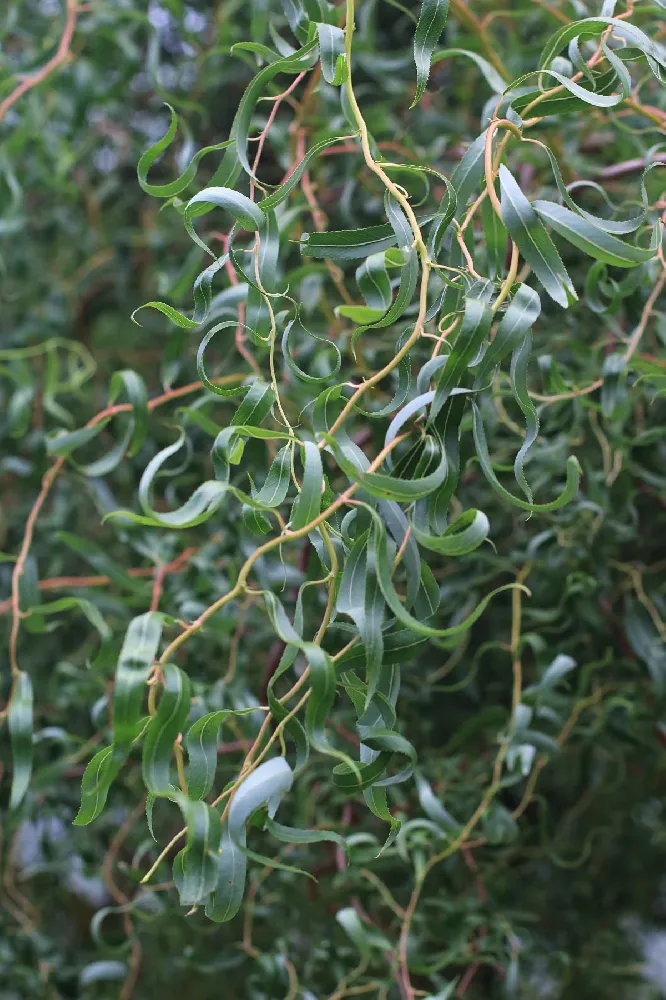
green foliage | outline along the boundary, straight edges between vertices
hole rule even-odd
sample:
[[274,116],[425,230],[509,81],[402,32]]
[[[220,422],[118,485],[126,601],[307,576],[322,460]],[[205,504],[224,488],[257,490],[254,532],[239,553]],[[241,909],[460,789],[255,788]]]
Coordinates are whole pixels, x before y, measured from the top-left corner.
[[663,914],[654,875],[664,865],[663,716],[666,686],[665,257],[666,33],[662,3],[465,0],[235,1],[203,4],[10,0],[0,18],[0,294],[2,301],[0,357],[0,608],[8,653],[1,683],[0,998],[220,996],[267,1000],[563,998],[657,997],[639,954]]

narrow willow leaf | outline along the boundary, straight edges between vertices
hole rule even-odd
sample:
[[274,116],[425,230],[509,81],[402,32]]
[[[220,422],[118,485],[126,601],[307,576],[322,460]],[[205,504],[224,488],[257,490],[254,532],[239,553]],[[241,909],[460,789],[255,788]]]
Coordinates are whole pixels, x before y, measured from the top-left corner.
[[503,221],[509,233],[526,261],[532,268],[537,276],[553,299],[565,308],[578,299],[576,292],[556,249],[530,203],[507,168],[501,164],[500,171],[501,203]]
[[[465,309],[461,326],[452,349],[437,382],[429,417],[430,421],[435,420],[454,390],[460,386],[469,366],[477,355],[489,331],[493,316],[492,311],[488,303],[480,298],[469,296],[465,300]],[[392,435],[396,433],[398,425],[395,419],[389,433]],[[387,433],[387,444],[390,437]]]
[[[383,313],[390,307],[392,296],[390,278],[387,265],[387,255],[390,251],[371,255],[356,269],[356,279],[357,283],[366,303],[366,308]],[[339,315],[349,315],[349,312],[342,312],[343,307],[339,307]],[[355,321],[362,322],[365,320],[361,319]],[[347,309],[360,307],[348,307]]]
[[503,94],[508,88],[508,85],[496,69],[485,59],[477,53],[466,49],[458,48],[449,48],[438,50],[432,55],[431,64],[433,67],[436,63],[455,55],[463,56],[474,62],[481,72],[492,90],[499,95]]
[[[228,483],[231,467],[239,464],[243,456],[246,438],[268,441],[287,441],[292,443],[296,440],[291,434],[278,431],[273,431],[260,427],[249,425],[238,426],[232,423],[218,432],[210,453],[218,482],[201,485],[208,485],[211,490],[211,495],[214,495],[213,485],[221,486]],[[263,505],[250,496],[235,487],[228,485],[229,493],[241,501],[257,509],[265,509]]]
[[642,607],[635,602],[628,601],[626,605],[626,632],[627,638],[636,655],[645,663],[650,674],[655,691],[660,694],[666,689],[666,651],[664,644],[655,627],[654,623]]
[[631,76],[624,61],[609,47],[602,37],[601,44],[602,50],[607,61],[615,72],[622,91],[622,95],[625,99],[630,97],[632,85]]
[[[423,649],[427,639],[414,634],[410,629],[401,629],[384,632],[384,663],[391,665],[412,661]],[[365,661],[365,653],[361,646],[355,646],[346,651],[336,662],[340,670],[362,669]]]
[[142,773],[144,782],[149,792],[158,796],[171,794],[174,790],[170,780],[171,759],[173,754],[173,744],[181,733],[190,710],[190,682],[186,674],[177,667],[168,663],[163,669],[164,687],[155,716],[151,721],[146,732],[143,749],[142,762]]
[[22,801],[29,786],[32,771],[33,751],[33,690],[29,675],[21,670],[17,675],[7,718],[9,728],[12,759],[12,780],[9,806],[10,810],[16,809]]
[[127,974],[127,963],[117,960],[102,960],[90,963],[83,968],[79,976],[79,985],[83,988],[98,982],[120,981],[125,979]]
[[145,515],[137,515],[129,511],[114,511],[106,517],[122,518],[145,524],[184,529],[204,522],[218,509],[227,493],[227,484],[223,482],[209,481],[202,483],[182,506],[174,511],[163,513],[156,511],[153,506],[151,494],[154,481],[165,462],[182,447],[185,441],[185,434],[182,430],[177,440],[157,453],[147,465],[142,475],[139,486],[139,500]]
[[30,623],[35,619],[75,608],[83,614],[98,632],[102,640],[108,640],[111,635],[111,630],[102,617],[97,607],[91,602],[83,598],[71,597],[63,597],[51,602],[43,602],[31,611],[25,622]]
[[447,470],[446,453],[434,436],[428,439],[431,445],[428,450],[428,455],[436,464],[434,470],[428,474],[410,479],[402,479],[382,473],[365,472],[360,474],[357,466],[349,460],[336,439],[327,435],[323,435],[341,470],[353,481],[357,481],[371,495],[385,500],[406,501],[417,500],[428,495],[445,481]]
[[199,345],[196,358],[197,374],[204,385],[208,390],[216,395],[224,397],[232,397],[247,390],[247,386],[239,386],[231,387],[217,385],[209,380],[204,365],[204,355],[207,347],[217,333],[224,329],[235,330],[239,327],[249,329],[243,324],[239,324],[237,320],[219,322],[209,330],[202,339]]
[[[591,92],[586,90],[583,97],[575,95],[568,87],[565,94],[560,91],[544,98],[544,90],[532,90],[513,99],[510,106],[517,114],[522,115],[526,108],[536,100],[538,101],[533,110],[540,118],[553,117],[585,111],[590,102],[584,97]],[[594,87],[594,95],[609,95],[617,86],[617,73],[613,70],[606,72],[593,77],[591,81]],[[615,103],[620,103],[615,99]]]
[[[311,384],[319,384],[336,376],[340,370],[342,362],[340,350],[335,342],[325,337],[313,333],[304,326],[300,319],[300,314],[287,323],[282,338],[281,344],[284,361],[291,372],[301,381]],[[295,352],[292,348],[290,340],[293,334],[300,332],[301,337],[308,337],[325,345],[328,350],[333,352],[334,358],[334,364],[330,371],[324,375],[318,376],[312,375],[304,371],[302,367],[295,362]],[[342,307],[337,311],[341,314]]]
[[178,310],[166,303],[158,301],[150,301],[138,307],[132,314],[131,317],[136,324],[141,326],[135,318],[137,313],[142,309],[149,308],[155,309],[175,324],[182,329],[193,329],[197,327],[199,323],[187,317]]
[[234,794],[222,835],[221,848],[218,858],[217,883],[206,908],[206,915],[215,922],[225,922],[233,918],[241,906],[245,882],[248,857],[277,868],[300,873],[300,870],[254,853],[246,847],[246,825],[252,813],[260,807],[266,807],[269,819],[273,819],[282,797],[292,787],[293,773],[284,758],[278,757],[262,763],[244,780]]
[[190,727],[185,742],[189,763],[187,775],[188,791],[189,798],[195,800],[203,799],[212,789],[217,765],[217,757],[220,729],[225,720],[232,716],[241,716],[255,712],[254,708],[246,709],[230,709],[217,711],[203,716]]
[[122,762],[114,758],[114,746],[110,745],[97,752],[88,764],[82,777],[81,790],[81,804],[73,823],[82,826],[89,824],[98,816],[104,807],[111,784],[119,772]]
[[[597,90],[593,91],[581,86],[568,77],[556,71],[547,69],[541,69],[538,74],[552,77],[577,100],[577,105],[583,107],[590,105],[599,108],[610,108],[618,105],[624,98],[624,92],[617,94],[608,94],[602,93]],[[540,100],[533,110],[539,115],[545,114],[540,106],[542,102]],[[613,69],[613,83],[624,89],[618,80],[617,72]],[[522,77],[511,85],[512,89],[520,85],[526,77]]]
[[446,556],[460,556],[475,550],[488,536],[490,528],[488,518],[482,511],[470,509],[458,517],[441,536],[430,536],[414,525],[413,530],[418,543],[429,550],[434,551]]
[[266,806],[269,818],[273,819],[282,798],[291,788],[293,781],[293,773],[287,761],[281,757],[276,757],[261,764],[244,780],[234,794],[228,816],[229,834],[234,841],[245,846],[245,827],[252,813],[261,806]]
[[128,456],[132,457],[138,453],[146,437],[148,426],[148,393],[144,379],[137,373],[132,370],[126,369],[115,372],[111,377],[109,388],[109,404],[114,404],[124,391],[132,407],[132,413],[134,420],[133,436],[127,452]]
[[448,832],[454,830],[458,827],[457,823],[444,807],[434,793],[430,784],[423,776],[416,772],[415,776],[415,780],[419,802],[424,811],[430,820],[434,822],[444,830]]
[[326,727],[329,714],[335,699],[337,681],[334,663],[328,653],[316,644],[304,640],[290,621],[279,599],[271,591],[265,591],[264,596],[267,611],[274,629],[281,640],[304,653],[310,670],[311,692],[306,711],[306,729],[310,746],[321,753],[338,758],[351,772],[360,777],[357,766],[348,755],[338,750],[329,743],[326,736]]
[[490,484],[499,495],[514,505],[531,512],[542,512],[556,510],[568,503],[575,497],[579,486],[581,470],[578,460],[573,456],[568,457],[566,465],[566,484],[561,494],[553,501],[543,504],[535,504],[516,497],[503,487],[498,481],[493,468],[487,445],[482,419],[476,404],[472,404],[473,408],[473,418],[474,438],[480,463],[484,473]]
[[371,537],[371,543],[374,549],[379,583],[389,608],[400,622],[420,635],[434,637],[452,636],[466,631],[481,615],[494,596],[506,590],[513,589],[514,585],[510,584],[499,587],[487,594],[464,620],[451,627],[440,629],[427,624],[407,612],[402,603],[393,583],[393,559],[389,549],[385,529],[377,516],[373,514],[374,527]]
[[245,229],[249,231],[255,231],[261,227],[264,221],[264,214],[246,195],[225,187],[207,187],[192,197],[187,204],[183,217],[186,229],[192,240],[205,251],[212,256],[216,256],[200,238],[194,230],[193,221],[195,209],[202,205],[220,207],[224,209]]
[[576,660],[569,656],[562,654],[558,654],[548,666],[536,686],[537,690],[541,692],[553,687],[559,683],[566,675],[576,668],[577,664]]
[[333,778],[336,788],[348,794],[352,794],[360,789],[364,791],[376,787],[384,777],[391,760],[391,753],[380,754],[375,755],[368,763],[355,764],[353,769],[345,763],[337,765],[333,770]]
[[624,355],[620,353],[612,353],[605,357],[601,371],[603,379],[603,384],[601,388],[601,409],[605,419],[614,420],[620,419],[627,409],[626,372],[627,367]]
[[[133,311],[131,318],[139,326],[136,315],[142,308],[152,308],[160,312],[182,329],[193,329],[202,324],[208,317],[212,299],[212,284],[215,277],[224,267],[230,257],[227,253],[218,258],[198,275],[193,286],[194,312],[192,317],[188,317],[168,304],[157,301],[151,301]],[[234,289],[235,294],[241,289]]]
[[327,82],[335,86],[339,86],[346,80],[347,70],[345,54],[345,32],[335,25],[319,22],[316,24],[318,36],[322,74]]
[[336,315],[350,319],[354,322],[360,324],[371,324],[384,315],[385,309],[379,309],[361,305],[342,305],[336,307]]
[[635,267],[654,257],[660,244],[662,231],[659,225],[654,227],[650,247],[643,248],[628,244],[566,208],[555,203],[546,201],[535,201],[533,207],[538,216],[560,235],[588,255],[609,265],[626,268]]
[[[268,685],[267,692],[268,705],[274,720],[278,724],[284,721],[284,731],[285,737],[294,743],[296,756],[295,762],[293,766],[295,776],[304,768],[308,761],[310,748],[305,729],[297,717],[288,718],[289,713],[287,707],[280,702],[276,694],[275,686],[280,677],[292,666],[299,651],[297,647],[286,644],[279,664]],[[302,603],[303,585],[299,591],[294,619],[295,627],[302,632]]]
[[417,252],[413,249],[402,249],[401,254],[404,262],[400,275],[400,280],[397,294],[388,309],[381,317],[373,319],[372,322],[366,321],[364,325],[355,330],[349,343],[355,354],[357,338],[368,330],[381,328],[391,325],[401,318],[412,301],[418,280],[419,270],[419,261]]
[[352,547],[346,560],[339,587],[337,602],[337,609],[342,613],[349,615],[357,626],[366,655],[366,698],[368,704],[380,685],[383,658],[383,635],[384,601],[379,588],[372,554],[368,550],[368,531],[360,535]]
[[293,506],[291,516],[291,525],[293,531],[304,527],[309,523],[319,514],[321,507],[323,476],[323,470],[320,452],[316,445],[311,442],[304,442],[302,446],[304,453],[304,473],[300,492]]
[[344,260],[369,257],[396,245],[397,241],[393,228],[387,224],[352,230],[332,231],[321,233],[304,233],[300,242],[301,253],[305,256],[320,257],[332,260]]
[[365,599],[365,579],[367,568],[367,554],[368,532],[366,531],[359,536],[351,547],[346,559],[338,589],[336,604],[338,611],[353,617],[359,609],[362,613]]
[[117,665],[114,685],[113,718],[114,759],[122,762],[127,754],[135,736],[136,726],[141,716],[141,709],[145,692],[145,685],[158,649],[163,625],[163,616],[157,612],[148,612],[133,619],[127,629]]
[[147,825],[150,834],[153,840],[157,843],[157,839],[155,836],[153,822],[153,816],[154,806],[157,798],[153,793],[148,793],[146,797],[146,804],[145,808]]
[[269,508],[277,508],[284,502],[290,485],[291,455],[292,450],[290,445],[285,445],[277,454],[271,465],[261,489],[252,493],[254,500]]
[[99,436],[111,418],[100,421],[92,426],[81,428],[71,432],[61,431],[47,440],[47,446],[49,453],[58,456],[69,456],[74,450],[91,441]]
[[419,275],[419,262],[417,253],[413,246],[413,235],[411,225],[399,203],[387,192],[385,199],[385,209],[399,249],[395,250],[391,249],[384,252],[385,261],[392,263],[400,256],[401,270],[398,291],[393,301],[383,316],[374,319],[354,332],[351,342],[351,347],[355,352],[355,345],[359,336],[368,329],[386,327],[400,319],[412,301]]
[[[409,395],[412,382],[412,371],[411,354],[409,353],[401,359],[395,370],[398,377],[394,395],[388,403],[375,409],[365,409],[358,404],[354,407],[357,412],[371,418],[375,418],[392,415],[403,404]],[[401,350],[407,337],[412,330],[408,328],[400,337],[396,345],[396,354]],[[386,316],[383,321],[375,325],[383,327]],[[341,435],[337,434],[338,440]]]
[[261,347],[272,334],[274,322],[266,295],[277,292],[278,259],[280,247],[280,235],[278,221],[274,211],[265,211],[264,221],[259,227],[257,234],[258,250],[254,257],[253,277],[261,287],[251,284],[248,290],[246,312],[246,324],[252,342]]
[[343,136],[333,136],[313,145],[289,175],[287,179],[273,192],[258,202],[258,206],[262,211],[267,212],[276,208],[286,200],[289,195],[298,185],[312,162],[326,149],[337,142],[348,140],[351,136],[345,135]]
[[[392,197],[387,196],[385,202],[391,223],[356,229],[302,234],[299,248],[304,256],[321,257],[333,260],[345,260],[365,258],[373,254],[382,252],[398,245],[405,248],[411,247],[413,240],[410,226],[399,205]],[[438,218],[436,212],[416,219],[420,226],[424,226]],[[402,227],[404,232],[403,240],[398,234]]]
[[205,147],[196,153],[183,173],[174,181],[164,184],[153,184],[148,181],[148,173],[152,165],[165,150],[170,146],[174,139],[177,131],[178,117],[171,105],[167,104],[171,117],[169,128],[165,135],[142,154],[138,162],[137,170],[138,180],[143,191],[150,195],[157,197],[172,197],[179,194],[194,180],[200,160],[210,152],[223,149],[231,145],[233,140],[227,140],[218,144]]
[[526,284],[520,284],[517,289],[504,315],[492,341],[488,346],[476,368],[475,387],[479,389],[487,387],[500,363],[506,356],[523,343],[526,334],[533,326],[541,313],[541,302],[537,293]]
[[[418,596],[421,585],[421,559],[418,546],[412,534],[410,521],[397,503],[389,501],[379,501],[378,510],[386,526],[388,532],[402,553],[402,559],[407,577],[404,604],[408,609],[412,608]],[[391,643],[391,636],[386,636],[386,642]]]
[[453,171],[451,178],[451,184],[457,194],[457,202],[456,215],[462,214],[472,193],[474,192],[482,178],[484,169],[484,157],[487,129],[473,141],[473,142]]
[[527,384],[527,366],[529,361],[531,346],[530,330],[540,315],[541,303],[538,294],[526,284],[520,284],[500,324],[493,339],[476,370],[475,388],[485,388],[492,379],[500,361],[512,351],[511,380],[513,394],[525,417],[526,423],[526,434],[514,464],[516,478],[531,503],[532,495],[523,473],[523,466],[528,451],[536,440],[539,424],[536,410],[529,395]]
[[104,455],[95,461],[81,465],[72,459],[72,463],[82,475],[92,478],[100,478],[106,476],[118,466],[124,457],[129,452],[134,436],[134,422],[131,418],[117,443]]
[[[272,49],[260,42],[249,41],[245,42],[238,42],[233,45],[231,51],[233,55],[243,52],[249,52],[260,56],[263,61],[269,63],[273,63],[280,57]],[[290,54],[294,52],[293,48]]]
[[243,521],[248,531],[256,537],[261,537],[269,533],[272,528],[272,523],[266,515],[259,511],[244,504],[241,511]]
[[336,914],[336,920],[352,941],[362,956],[366,957],[373,948],[386,953],[391,951],[391,944],[384,935],[361,922],[357,912],[353,907],[340,909]]
[[540,66],[544,69],[569,41],[577,37],[595,37],[603,33],[607,27],[613,27],[613,36],[626,42],[628,46],[636,47],[655,63],[666,69],[666,54],[647,35],[634,25],[616,19],[612,17],[592,17],[570,23],[557,31],[551,38],[543,50],[540,59]]
[[481,209],[484,241],[488,264],[488,276],[494,279],[500,276],[503,268],[506,252],[508,237],[507,232],[502,222],[499,218],[488,198],[482,202]]
[[[351,792],[359,786],[364,789],[398,783],[406,780],[410,777],[416,762],[416,752],[411,743],[395,731],[378,726],[363,726],[360,722],[356,724],[364,747],[373,752],[367,755],[370,759],[358,767],[360,774],[360,783],[357,775],[344,763],[336,766],[333,770],[333,776],[336,787]],[[406,761],[399,773],[391,777],[384,777],[394,755],[405,757]],[[381,818],[388,818],[382,814]]]
[[209,896],[216,886],[218,879],[218,850],[221,830],[219,813],[209,805],[200,801],[194,801],[183,795],[177,794],[173,797],[180,807],[187,827],[187,840],[185,848],[174,859],[173,869],[174,881],[179,894],[181,905],[186,906],[196,905]]
[[134,897],[127,903],[116,906],[105,906],[97,910],[90,922],[90,934],[94,946],[106,952],[121,954],[128,950],[135,939],[134,932],[127,938],[121,936],[120,943],[114,943],[106,938],[102,932],[102,926],[107,917],[132,913],[133,916],[144,921],[151,920],[165,912],[165,907],[157,894],[136,893]]
[[643,171],[641,178],[641,196],[643,207],[640,213],[626,220],[618,221],[595,216],[581,208],[573,199],[570,192],[575,188],[588,187],[594,189],[604,200],[612,212],[618,211],[609,198],[605,190],[601,185],[588,181],[567,187],[564,182],[557,159],[548,145],[537,140],[530,140],[545,151],[549,159],[558,190],[566,205],[575,213],[606,232],[616,235],[625,235],[633,232],[641,226],[646,219],[649,209],[649,201],[646,188],[646,176],[655,169],[663,168],[664,164],[657,161],[648,164]]
[[122,510],[111,512],[104,519],[119,519],[131,521],[135,523],[156,527],[167,527],[173,529],[184,529],[198,525],[208,520],[219,508],[229,492],[236,495],[234,491],[229,489],[226,483],[215,481],[208,481],[201,484],[181,507],[166,514],[161,514],[151,508],[142,516],[131,511]]
[[421,8],[414,38],[414,58],[417,74],[417,84],[416,93],[411,108],[418,104],[427,85],[430,72],[431,57],[447,22],[449,7],[449,0],[422,0]]
[[231,920],[239,912],[243,899],[247,869],[247,857],[243,851],[230,836],[227,823],[223,828],[217,862],[217,874],[215,886],[206,905],[205,912],[207,917],[218,924]]
[[[234,152],[240,166],[250,177],[255,178],[248,156],[248,142],[253,113],[259,98],[265,95],[266,85],[279,73],[297,74],[312,67],[317,57],[316,51],[318,43],[316,35],[304,44],[302,48],[290,55],[275,61],[261,70],[245,89],[233,121],[230,138],[234,140]],[[231,159],[225,170],[219,172],[222,176],[227,175],[223,180],[216,175],[213,179],[214,184],[232,184],[237,176]]]
[[387,838],[378,855],[381,856],[396,840],[402,827],[402,820],[391,813],[386,789],[377,784],[363,790],[363,796],[365,803],[373,814],[389,824],[389,832]]
[[[335,750],[329,743],[326,737],[326,728],[329,715],[335,700],[337,679],[333,662],[326,652],[314,645],[309,644],[304,648],[310,669],[312,694],[306,707],[306,729],[311,746],[318,752],[341,758],[346,766],[350,760],[347,755]],[[352,771],[357,772],[352,766]]]
[[514,473],[517,481],[530,503],[533,503],[533,495],[524,473],[524,465],[528,452],[536,441],[539,428],[539,420],[537,411],[530,397],[527,382],[527,370],[531,349],[531,339],[529,335],[525,335],[522,341],[514,350],[511,363],[511,380],[514,397],[520,408],[525,418],[526,428],[525,438],[517,454],[514,464]]
[[269,413],[275,400],[275,390],[265,382],[257,378],[253,383],[243,400],[239,404],[231,420],[231,426],[258,426]]
[[325,842],[333,842],[347,852],[347,844],[344,837],[332,831],[317,829],[301,829],[285,826],[267,817],[263,827],[276,839],[283,843],[298,844],[309,844]]

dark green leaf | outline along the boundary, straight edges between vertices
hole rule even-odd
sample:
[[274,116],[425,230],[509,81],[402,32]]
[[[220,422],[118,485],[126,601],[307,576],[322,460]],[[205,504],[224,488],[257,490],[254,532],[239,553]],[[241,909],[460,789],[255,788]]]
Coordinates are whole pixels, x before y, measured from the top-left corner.
[[16,677],[7,718],[10,736],[12,759],[12,781],[9,808],[16,809],[22,801],[29,786],[32,771],[33,749],[33,690],[29,675],[21,670]]

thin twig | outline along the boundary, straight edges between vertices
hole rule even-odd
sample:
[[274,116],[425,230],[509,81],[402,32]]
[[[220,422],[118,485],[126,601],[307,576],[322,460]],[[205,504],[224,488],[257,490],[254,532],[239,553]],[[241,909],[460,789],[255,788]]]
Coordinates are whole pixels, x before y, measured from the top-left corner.
[[658,279],[643,309],[640,320],[628,342],[624,357],[626,363],[629,361],[637,349],[639,345],[655,305],[666,283],[666,270],[663,270]]
[[77,0],[67,0],[65,25],[58,48],[53,56],[40,70],[24,79],[0,104],[0,123],[3,121],[8,111],[20,98],[23,94],[36,87],[47,78],[61,65],[67,61],[70,55],[70,49],[75,27],[77,15],[79,9]]
[[[7,703],[0,714],[0,724],[4,721],[9,710],[16,688],[19,671],[17,652],[21,613],[20,608],[20,582],[30,549],[36,521],[55,480],[65,464],[65,456],[58,456],[44,475],[40,492],[28,516],[21,546],[12,574],[12,593],[11,600],[12,620],[9,645],[9,657],[13,683]],[[201,389],[201,383],[197,382],[168,391],[148,402],[148,407],[150,411],[173,400]],[[85,426],[90,427],[118,413],[132,411],[132,403],[110,406],[96,414]],[[243,376],[238,373],[215,380],[216,384],[227,384],[242,381]]]

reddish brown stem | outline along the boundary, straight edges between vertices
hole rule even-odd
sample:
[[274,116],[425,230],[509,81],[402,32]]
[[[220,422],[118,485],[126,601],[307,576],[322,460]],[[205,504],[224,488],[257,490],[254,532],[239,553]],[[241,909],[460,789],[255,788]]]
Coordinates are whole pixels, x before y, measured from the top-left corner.
[[477,962],[468,967],[456,990],[456,997],[463,997],[471,984],[480,967],[480,963]]
[[[615,180],[642,173],[646,166],[646,162],[644,158],[639,157],[608,166],[599,171],[596,176],[596,180]],[[666,153],[662,152],[657,152],[652,155],[651,162],[666,163]]]
[[[12,694],[14,689],[19,672],[17,657],[18,638],[20,626],[20,582],[28,555],[37,518],[53,483],[64,463],[64,457],[59,457],[44,476],[40,492],[28,516],[22,544],[12,575],[12,593],[11,600],[12,620],[9,647],[10,666],[14,680]],[[2,714],[6,714],[10,701]]]
[[61,65],[66,62],[70,54],[70,48],[75,28],[78,6],[77,0],[67,0],[65,25],[58,48],[53,56],[40,70],[24,79],[0,104],[0,123],[3,121],[8,111],[22,95],[37,86],[49,76]]
[[[28,516],[20,551],[12,575],[12,595],[10,599],[12,618],[9,646],[10,665],[13,679],[12,688],[7,704],[0,714],[0,723],[6,717],[15,691],[19,671],[17,655],[18,639],[20,628],[20,582],[29,552],[36,521],[53,484],[65,462],[65,456],[58,456],[44,476],[40,492]],[[171,390],[149,401],[147,408],[151,411],[168,402],[201,389],[201,382],[196,382]],[[95,415],[86,426],[90,427],[118,413],[132,411],[132,405],[128,403],[110,406]],[[243,375],[232,375],[216,380],[220,383],[242,380]]]

